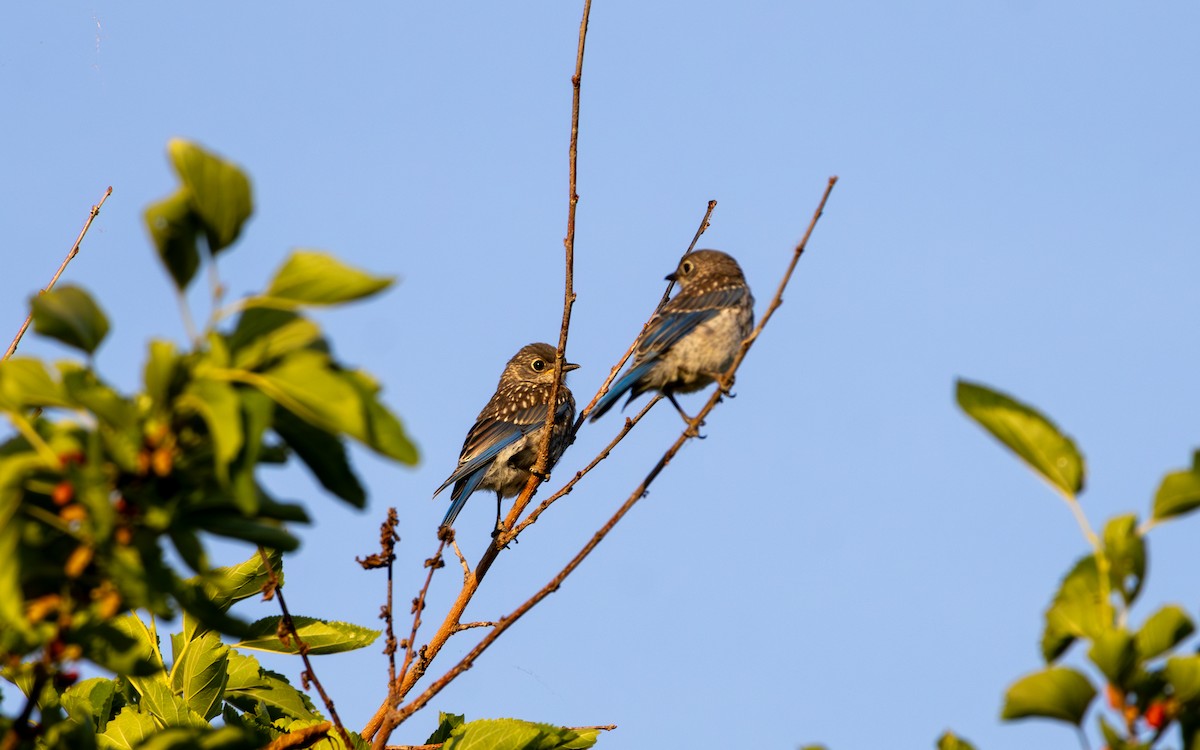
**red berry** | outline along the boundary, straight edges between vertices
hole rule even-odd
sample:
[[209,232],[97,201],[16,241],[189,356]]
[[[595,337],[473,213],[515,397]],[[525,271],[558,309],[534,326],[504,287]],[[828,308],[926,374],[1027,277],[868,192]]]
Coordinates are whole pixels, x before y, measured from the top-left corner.
[[68,481],[64,480],[56,485],[52,491],[51,498],[53,503],[58,507],[62,507],[68,504],[74,499],[75,493],[73,485]]
[[1156,730],[1160,729],[1167,723],[1167,719],[1164,705],[1162,701],[1156,700],[1149,705],[1144,715],[1145,720],[1150,727]]

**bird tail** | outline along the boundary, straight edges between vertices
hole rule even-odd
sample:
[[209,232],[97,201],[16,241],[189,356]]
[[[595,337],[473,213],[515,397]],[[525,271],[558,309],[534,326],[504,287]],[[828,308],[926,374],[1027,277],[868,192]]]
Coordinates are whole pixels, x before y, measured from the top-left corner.
[[640,379],[653,365],[655,361],[651,360],[642,363],[631,369],[614,383],[610,389],[597,403],[590,415],[590,421],[596,421],[612,407],[619,398],[632,389],[630,400],[641,393],[642,389],[637,387]]
[[488,464],[456,483],[451,495],[452,502],[441,524],[441,528],[446,528],[453,524],[469,497],[478,487],[491,464]]

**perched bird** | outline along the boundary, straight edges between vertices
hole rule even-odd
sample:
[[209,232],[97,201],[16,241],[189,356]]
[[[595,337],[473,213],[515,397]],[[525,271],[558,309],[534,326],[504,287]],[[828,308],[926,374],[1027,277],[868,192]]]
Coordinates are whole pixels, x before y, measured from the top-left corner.
[[[556,348],[546,343],[534,343],[524,347],[506,364],[494,394],[480,413],[465,439],[457,468],[435,492],[433,497],[452,484],[451,505],[442,523],[441,528],[451,526],[471,494],[480,489],[493,490],[497,495],[497,514],[495,534],[500,530],[500,505],[502,498],[516,496],[525,485],[535,462],[545,424],[555,368]],[[563,363],[563,380],[557,391],[554,423],[549,449],[547,472],[553,466],[564,451],[576,411],[573,396],[565,384],[565,374],[580,365]]]
[[753,328],[753,297],[737,262],[729,255],[716,250],[698,250],[683,256],[675,272],[665,278],[679,284],[681,290],[654,315],[637,347],[632,365],[597,403],[591,415],[593,421],[603,415],[624,393],[629,392],[628,403],[644,392],[658,390],[669,399],[686,421],[692,421],[675,400],[675,394],[691,392],[705,387],[728,369],[740,345]]

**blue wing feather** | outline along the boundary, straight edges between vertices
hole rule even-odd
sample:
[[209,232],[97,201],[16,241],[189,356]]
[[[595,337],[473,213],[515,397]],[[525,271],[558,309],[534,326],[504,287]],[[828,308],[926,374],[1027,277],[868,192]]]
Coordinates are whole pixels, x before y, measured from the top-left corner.
[[655,354],[632,368],[616,381],[607,393],[598,401],[591,414],[590,419],[596,420],[610,409],[619,398],[635,386],[638,380],[650,370],[657,360],[657,354]]

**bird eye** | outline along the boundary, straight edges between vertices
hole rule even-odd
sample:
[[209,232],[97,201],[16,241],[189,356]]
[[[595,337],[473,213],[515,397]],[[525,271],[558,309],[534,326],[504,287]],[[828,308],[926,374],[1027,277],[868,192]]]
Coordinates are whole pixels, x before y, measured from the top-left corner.
[[539,358],[532,361],[531,366],[534,371],[540,372],[544,370],[546,366],[545,361]]
[[688,275],[693,271],[694,265],[692,261],[686,260],[681,264],[680,268],[682,275]]

